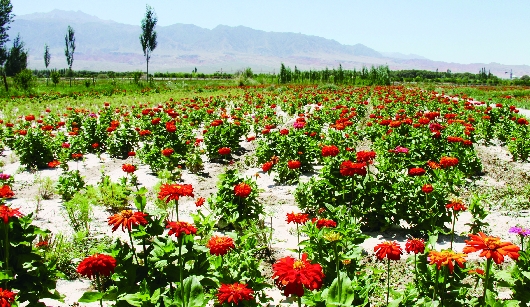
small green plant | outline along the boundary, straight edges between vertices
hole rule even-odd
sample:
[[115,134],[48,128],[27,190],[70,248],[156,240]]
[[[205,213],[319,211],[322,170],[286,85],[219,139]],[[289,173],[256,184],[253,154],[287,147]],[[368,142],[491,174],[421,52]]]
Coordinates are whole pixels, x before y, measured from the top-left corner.
[[31,89],[33,85],[35,78],[32,73],[32,71],[28,69],[24,69],[14,77],[14,81],[16,85],[16,86],[25,91],[27,91]]
[[79,171],[80,170],[74,170],[70,171],[66,171],[60,176],[58,181],[56,185],[57,192],[61,197],[63,201],[67,201],[71,200],[75,193],[79,191],[85,187],[85,182]]
[[37,176],[35,180],[36,185],[37,183],[38,190],[37,192],[38,196],[44,200],[48,200],[52,198],[55,193],[54,182],[50,177],[43,177]]
[[52,82],[56,87],[57,85],[58,84],[59,84],[61,76],[59,72],[55,71],[52,71],[50,75]]
[[111,212],[117,212],[128,208],[129,202],[129,198],[131,191],[129,187],[121,183],[112,182],[109,176],[103,175],[100,181],[97,186],[89,186],[87,189],[87,193],[94,203],[98,205],[103,206]]
[[30,167],[45,168],[53,159],[52,143],[50,139],[49,133],[37,128],[28,128],[27,130],[21,129],[16,137],[14,145],[14,150],[19,158],[21,164]]
[[81,190],[74,194],[73,198],[65,202],[64,205],[65,212],[64,214],[70,223],[75,232],[83,231],[88,233],[90,229],[90,222],[92,219],[92,204],[90,200],[86,191]]

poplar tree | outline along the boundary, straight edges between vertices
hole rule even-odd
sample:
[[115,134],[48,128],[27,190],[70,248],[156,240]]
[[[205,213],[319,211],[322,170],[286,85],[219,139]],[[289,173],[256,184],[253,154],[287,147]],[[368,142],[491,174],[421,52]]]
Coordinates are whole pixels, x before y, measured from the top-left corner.
[[142,33],[140,36],[140,40],[145,58],[147,63],[147,80],[149,80],[149,75],[148,71],[149,63],[150,58],[153,51],[157,46],[157,34],[154,30],[157,22],[157,17],[155,12],[153,8],[148,5],[147,4],[145,18],[142,20],[141,25]]
[[74,56],[75,46],[75,33],[74,29],[70,26],[68,26],[67,33],[65,36],[65,54],[68,66],[69,66],[70,86],[71,88],[72,84],[72,67],[74,59],[73,54]]
[[12,22],[15,15],[12,12],[12,5],[10,0],[0,0],[0,65],[2,68],[2,72],[4,84],[7,93],[8,87],[7,80],[4,67],[7,57],[8,53],[5,45],[9,41],[9,37],[7,32],[10,28],[9,24]]

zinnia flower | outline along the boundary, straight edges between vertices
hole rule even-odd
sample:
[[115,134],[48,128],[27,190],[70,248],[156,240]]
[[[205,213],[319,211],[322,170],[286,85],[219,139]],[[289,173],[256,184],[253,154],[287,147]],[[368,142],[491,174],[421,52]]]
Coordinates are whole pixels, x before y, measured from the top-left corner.
[[254,292],[252,289],[248,288],[246,284],[236,283],[230,284],[221,284],[219,289],[217,295],[218,300],[221,305],[225,303],[233,304],[237,306],[240,301],[245,301],[254,300],[254,295],[253,297]]
[[196,207],[200,207],[204,205],[205,201],[205,198],[203,197],[199,197],[195,202]]
[[97,276],[110,276],[114,272],[116,265],[116,261],[111,255],[100,254],[97,253],[84,259],[78,266],[77,271],[80,275],[85,276],[91,279],[92,277]]
[[432,185],[430,184],[426,184],[422,186],[422,191],[427,194],[432,192],[434,190]]
[[500,237],[490,237],[481,232],[477,234],[469,234],[470,240],[465,240],[467,245],[464,247],[463,252],[467,254],[474,252],[481,251],[480,257],[484,257],[488,259],[493,259],[496,264],[499,264],[503,262],[506,255],[515,260],[518,260],[520,248],[510,242],[501,242]]
[[192,184],[163,184],[160,189],[160,191],[158,195],[158,199],[165,199],[167,204],[172,200],[178,201],[180,197],[186,196],[190,197],[194,197]]
[[362,162],[363,163],[354,163],[349,160],[343,162],[342,163],[339,170],[342,176],[352,176],[356,174],[360,175],[361,176],[365,176],[367,173],[366,167],[366,163]]
[[9,218],[14,217],[22,217],[23,215],[19,210],[18,208],[14,209],[8,206],[4,205],[0,205],[0,218],[3,219],[4,223],[7,224],[9,220]]
[[320,229],[324,227],[329,228],[335,228],[337,225],[338,224],[334,221],[330,219],[327,219],[324,218],[316,220],[316,226],[319,230]]
[[301,261],[289,256],[279,259],[273,266],[274,273],[272,277],[274,279],[277,286],[280,290],[284,290],[284,295],[288,297],[293,294],[299,297],[303,296],[304,292],[304,287],[310,290],[317,290],[321,288],[324,277],[322,270],[321,264],[312,264],[307,259],[307,254],[303,253]]
[[169,237],[170,236],[174,234],[176,236],[174,237],[179,237],[184,234],[185,235],[195,234],[197,233],[197,229],[191,224],[187,222],[175,221],[177,222],[167,222],[166,228],[170,229],[168,233]]
[[126,226],[129,232],[130,232],[133,225],[135,226],[140,225],[145,225],[149,222],[144,218],[149,215],[138,211],[133,213],[132,210],[122,210],[121,212],[114,215],[108,218],[108,225],[113,225],[112,232],[114,232],[121,224],[123,232],[124,231]]
[[425,249],[425,244],[423,239],[413,238],[407,240],[405,247],[406,252],[409,253],[413,252],[416,254],[420,253],[424,253]]
[[265,163],[262,166],[262,170],[263,172],[267,172],[272,168],[273,164],[271,161],[269,161]]
[[462,253],[456,253],[451,250],[445,250],[440,252],[431,250],[428,255],[428,260],[430,265],[436,264],[438,270],[440,270],[442,266],[447,266],[451,275],[454,270],[454,265],[453,261],[456,262],[459,267],[462,268],[464,267],[464,262],[466,262],[466,255]]
[[376,257],[380,260],[383,260],[385,257],[391,260],[399,260],[401,255],[403,254],[402,250],[399,244],[395,241],[386,241],[379,244],[374,247],[374,252],[376,253]]
[[444,168],[446,168],[458,165],[459,160],[457,159],[459,158],[443,156],[440,161],[440,165]]
[[122,170],[126,173],[132,173],[136,171],[136,166],[135,166],[131,164],[123,164],[122,166]]
[[288,168],[291,169],[297,169],[301,167],[301,162],[297,160],[289,160],[288,163]]
[[292,222],[296,224],[305,224],[309,219],[309,215],[307,214],[301,213],[297,213],[291,212],[293,213],[287,213],[287,218],[286,220],[288,224]]
[[421,168],[412,168],[408,170],[408,175],[411,176],[421,176],[425,174],[425,169]]
[[175,151],[171,148],[167,148],[165,149],[164,149],[161,151],[162,155],[167,157],[172,155],[174,152]]
[[530,236],[530,229],[525,229],[521,227],[516,226],[509,228],[509,233],[516,234],[522,237]]
[[8,199],[13,197],[15,195],[13,191],[12,191],[10,186],[8,185],[3,185],[0,189],[0,198]]
[[327,156],[333,157],[337,156],[339,154],[339,150],[337,146],[333,145],[329,145],[331,146],[323,146],[321,151],[323,157],[329,157]]
[[56,168],[59,164],[60,166],[60,162],[56,160],[54,160],[48,163],[48,167],[52,168]]
[[229,237],[225,236],[212,236],[210,240],[208,242],[206,246],[210,249],[210,253],[213,255],[223,255],[227,254],[230,249],[234,249],[235,245],[233,239]]
[[372,163],[376,156],[376,153],[373,151],[360,151],[356,153],[356,158],[357,162],[359,162]]
[[452,201],[448,204],[446,206],[447,209],[451,209],[456,212],[461,211],[466,211],[467,209],[466,207],[461,200],[460,200],[457,199]]
[[14,302],[16,294],[13,292],[9,290],[0,288],[0,307],[11,307],[11,304]]
[[218,151],[219,154],[222,155],[229,155],[231,153],[231,149],[227,147],[222,147],[224,148],[220,148]]
[[234,194],[239,197],[244,198],[248,197],[252,191],[251,186],[243,182],[240,183],[234,187]]

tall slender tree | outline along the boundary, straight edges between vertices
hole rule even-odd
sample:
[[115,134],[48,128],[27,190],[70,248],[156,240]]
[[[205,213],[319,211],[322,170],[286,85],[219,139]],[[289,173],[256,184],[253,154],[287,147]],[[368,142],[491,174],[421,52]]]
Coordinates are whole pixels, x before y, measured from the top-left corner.
[[48,85],[49,75],[48,67],[50,62],[51,56],[50,52],[49,51],[49,47],[46,43],[44,49],[44,61],[47,73],[46,84],[47,85]]
[[73,54],[74,56],[75,46],[75,33],[74,29],[70,26],[68,26],[67,33],[65,36],[65,54],[69,68],[70,84],[70,88],[72,85],[72,67],[74,59]]
[[10,28],[9,24],[12,22],[15,15],[12,12],[12,5],[10,0],[0,0],[0,65],[2,69],[3,81],[7,93],[8,87],[7,80],[5,72],[4,65],[7,59],[8,52],[7,51],[6,44],[9,40],[9,36],[8,36],[7,32]]
[[27,68],[27,63],[28,53],[27,49],[24,49],[25,45],[21,39],[19,33],[14,40],[13,45],[8,53],[7,58],[5,65],[5,72],[7,76],[15,76],[23,70]]
[[147,80],[149,80],[149,74],[148,70],[150,57],[153,51],[157,46],[157,34],[154,29],[158,20],[153,8],[146,4],[146,13],[144,18],[141,23],[142,34],[140,36],[140,40],[143,50],[144,55],[146,59],[147,65]]

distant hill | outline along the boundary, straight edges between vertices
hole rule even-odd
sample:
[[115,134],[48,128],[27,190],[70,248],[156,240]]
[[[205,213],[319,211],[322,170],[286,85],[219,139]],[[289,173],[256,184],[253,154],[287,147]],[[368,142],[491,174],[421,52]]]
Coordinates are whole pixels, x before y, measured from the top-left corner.
[[[261,31],[242,26],[234,27],[220,25],[211,30],[188,24],[176,24],[157,28],[158,36],[158,46],[153,53],[150,63],[150,71],[191,71],[196,66],[200,72],[212,72],[221,70],[230,72],[250,66],[255,72],[277,72],[282,62],[293,68],[308,69],[332,68],[342,65],[344,69],[350,69],[373,65],[387,65],[392,69],[423,69],[444,71],[450,68],[453,72],[468,71],[476,73],[483,67],[498,75],[503,75],[506,70],[512,69],[515,75],[530,74],[530,65],[511,66],[498,64],[458,64],[432,61],[417,55],[405,55],[393,52],[381,53],[362,44],[350,45],[343,45],[334,40],[304,34]],[[44,69],[43,53],[45,43],[49,45],[52,56],[50,68],[63,68],[67,66],[64,54],[64,38],[68,24],[75,29],[76,46],[73,68],[77,70],[105,70],[124,71],[145,70],[145,61],[139,40],[141,32],[140,26],[128,25],[101,19],[81,12],[55,10],[50,12],[16,16],[9,33],[13,39],[19,32],[29,51],[30,68]]]

